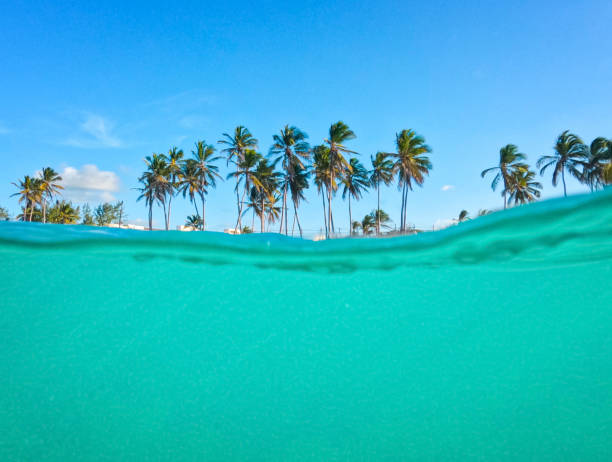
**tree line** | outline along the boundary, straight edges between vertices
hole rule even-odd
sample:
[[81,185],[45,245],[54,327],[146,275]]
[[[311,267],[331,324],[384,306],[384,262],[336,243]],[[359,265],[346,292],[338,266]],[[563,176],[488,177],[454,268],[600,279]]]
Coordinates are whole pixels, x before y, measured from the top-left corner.
[[[244,230],[243,221],[245,214],[251,211],[254,225],[255,215],[259,218],[260,232],[268,231],[270,225],[279,222],[279,233],[289,234],[289,214],[293,215],[292,230],[296,223],[301,237],[302,227],[299,218],[299,206],[305,199],[304,193],[313,183],[322,199],[323,219],[326,237],[336,232],[331,201],[339,191],[348,202],[349,230],[362,229],[365,235],[370,233],[369,220],[375,220],[375,233],[380,234],[382,225],[388,221],[380,209],[380,186],[390,184],[397,179],[402,196],[400,231],[407,230],[407,196],[415,185],[421,186],[433,167],[428,155],[432,151],[423,138],[411,130],[403,130],[396,135],[396,152],[379,152],[370,158],[372,168],[366,168],[346,144],[357,136],[343,121],[331,124],[327,135],[320,144],[311,147],[306,133],[297,127],[287,125],[272,137],[272,144],[266,156],[257,151],[258,141],[245,126],[238,126],[232,133],[225,133],[218,143],[221,147],[219,156],[215,147],[203,141],[196,142],[189,158],[182,150],[174,147],[167,154],[155,153],[145,158],[146,169],[140,177],[139,200],[144,200],[148,208],[149,229],[152,228],[153,208],[156,204],[163,209],[165,228],[169,229],[172,201],[179,194],[194,204],[195,214],[189,217],[186,224],[202,230],[206,229],[206,196],[221,178],[218,162],[224,160],[232,169],[225,179],[235,182],[236,208],[236,230]],[[358,224],[352,220],[352,201],[361,199],[369,187],[377,190],[378,199],[376,212]]]
[[[553,149],[553,154],[541,156],[535,163],[542,177],[548,170],[552,171],[552,185],[556,187],[560,180],[563,186],[564,196],[567,197],[566,178],[566,173],[572,176],[593,191],[603,188],[607,184],[612,183],[612,140],[599,136],[588,145],[577,135],[573,134],[566,130],[558,136]],[[525,161],[527,156],[519,151],[517,145],[509,144],[500,149],[498,164],[481,172],[483,178],[490,173],[494,174],[491,187],[494,191],[501,182],[502,188],[501,192],[504,202],[504,209],[512,202],[516,205],[534,201],[541,196],[542,184],[536,180],[536,173]]]
[[[416,186],[422,186],[433,167],[429,156],[432,150],[413,129],[405,129],[396,134],[394,152],[380,151],[371,156],[367,167],[356,157],[357,153],[346,145],[357,136],[343,121],[330,125],[327,135],[318,145],[310,146],[306,132],[288,124],[272,137],[272,143],[266,156],[258,151],[258,141],[245,126],[237,126],[232,133],[225,133],[218,142],[220,150],[204,141],[197,141],[188,158],[182,149],[173,146],[167,154],[155,153],[145,158],[145,170],[138,179],[139,201],[143,199],[148,209],[148,228],[152,229],[154,205],[163,208],[165,230],[169,229],[173,199],[180,195],[194,205],[195,214],[187,218],[186,225],[199,230],[206,230],[206,196],[223,179],[219,172],[219,163],[224,161],[231,170],[225,179],[234,182],[236,206],[236,230],[251,232],[258,216],[260,232],[269,231],[271,225],[279,223],[279,232],[289,234],[289,215],[292,214],[292,234],[296,224],[301,237],[302,229],[299,217],[299,206],[305,199],[305,190],[314,185],[321,199],[324,228],[327,238],[337,230],[332,209],[332,199],[340,193],[347,202],[350,232],[381,235],[381,229],[389,229],[390,218],[380,207],[381,187],[396,183],[401,195],[399,233],[407,231],[408,194]],[[102,225],[124,221],[123,202],[101,204],[92,210],[87,204],[80,209],[68,201],[52,200],[62,193],[61,176],[50,167],[45,167],[35,176],[26,176],[15,184],[23,212],[16,218],[23,220],[71,224],[82,218],[82,224]],[[588,146],[580,137],[566,130],[557,138],[552,155],[542,155],[536,163],[540,176],[551,170],[553,187],[561,182],[566,196],[566,173],[595,191],[612,182],[612,140],[598,137]],[[503,206],[524,204],[540,198],[542,185],[516,145],[508,144],[500,149],[498,164],[482,171],[482,178],[493,173],[492,189],[502,186]],[[360,220],[353,221],[352,202],[360,200],[372,188],[377,192],[377,208]],[[243,224],[243,220],[249,211],[252,215],[252,225]],[[461,211],[459,223],[467,217],[467,212]]]

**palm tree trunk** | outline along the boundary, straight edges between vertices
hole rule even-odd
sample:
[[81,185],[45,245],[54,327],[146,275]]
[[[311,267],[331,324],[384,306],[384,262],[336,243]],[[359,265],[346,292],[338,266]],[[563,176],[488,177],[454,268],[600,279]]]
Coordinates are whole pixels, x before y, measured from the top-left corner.
[[349,191],[348,197],[349,197],[348,201],[349,211],[349,226],[348,230],[349,232],[349,236],[352,234],[351,229],[352,225],[352,221],[351,202],[351,195]]
[[245,181],[245,187],[243,191],[242,197],[239,204],[239,214],[238,218],[237,229],[241,231],[242,227],[241,222],[242,209],[245,197],[249,186],[248,181]]
[[168,224],[166,212],[166,206],[165,202],[166,201],[162,202],[163,209],[165,222],[165,229],[167,232],[168,228]]
[[44,200],[42,201],[43,211],[43,223],[46,223],[46,200]]
[[295,220],[297,221],[298,227],[300,234],[301,239],[303,236],[302,230],[297,210],[297,204],[294,200],[294,208]]
[[326,239],[328,236],[327,217],[325,202],[325,192],[322,192],[321,196],[322,196],[323,211],[324,217],[324,223]]
[[285,209],[284,205],[286,200],[286,181],[283,187],[283,196],[282,203],[283,205],[281,209],[280,224],[279,230],[279,234],[282,234],[283,230],[284,222],[284,217]]
[[565,168],[565,164],[562,169],[562,177],[564,192],[564,197],[567,197],[566,185],[565,180],[564,172]]
[[206,230],[205,229],[206,224],[205,217],[205,197],[203,193],[204,192],[200,192],[200,195],[202,203],[202,212],[203,210],[202,217],[202,231]]
[[380,179],[377,183],[377,235],[380,235]]
[[149,231],[152,231],[152,204],[153,203],[149,204],[149,214],[148,218],[149,224]]
[[328,231],[329,233],[333,233],[332,223],[331,202],[331,184],[330,184],[327,189],[328,201]]
[[200,216],[197,206],[197,201],[196,203],[195,196],[192,201],[194,205],[196,213],[196,216]]
[[405,188],[405,182],[402,186],[402,197],[400,215],[400,232],[404,232],[403,225],[404,221],[405,201],[405,192],[404,194]]
[[261,206],[260,213],[261,213],[260,220],[261,220],[260,225],[260,232],[262,233],[264,232],[265,208],[265,204],[264,199],[262,194]]
[[285,181],[284,189],[283,194],[283,204],[281,214],[281,234],[282,232],[283,225],[283,221],[284,219],[284,224],[285,234],[288,235],[288,219],[287,214],[288,216],[287,201],[287,181]]
[[407,187],[406,183],[404,183],[403,192],[403,207],[404,211],[403,214],[402,231],[406,232],[407,211]]
[[169,195],[167,214],[166,221],[166,229],[170,228],[169,227],[170,222],[171,208],[172,194]]

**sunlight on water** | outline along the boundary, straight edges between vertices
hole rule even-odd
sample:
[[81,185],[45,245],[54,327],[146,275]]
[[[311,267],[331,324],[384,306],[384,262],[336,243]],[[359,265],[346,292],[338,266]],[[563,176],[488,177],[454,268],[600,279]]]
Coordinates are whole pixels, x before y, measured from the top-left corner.
[[10,223],[0,223],[0,452],[9,460],[585,460],[611,460],[612,451],[612,189],[601,193],[539,203],[480,218],[444,231],[390,239],[351,239],[315,243],[273,235],[231,236],[213,233],[145,232],[82,227]]

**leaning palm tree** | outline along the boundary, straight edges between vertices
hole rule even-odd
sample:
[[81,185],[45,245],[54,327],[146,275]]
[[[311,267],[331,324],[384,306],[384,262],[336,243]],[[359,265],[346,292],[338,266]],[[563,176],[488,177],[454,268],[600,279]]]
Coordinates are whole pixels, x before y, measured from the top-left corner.
[[344,146],[344,142],[357,138],[354,133],[342,120],[330,125],[328,137],[324,140],[327,144],[329,148],[329,165],[327,194],[328,198],[328,220],[327,227],[328,231],[334,232],[331,209],[331,202],[333,193],[337,190],[338,186],[336,180],[341,177],[349,166],[344,154],[358,154],[350,150]]
[[589,148],[588,158],[583,165],[581,181],[589,186],[590,190],[593,191],[605,185],[603,177],[603,172],[606,165],[606,161],[612,158],[612,140],[609,140],[603,137],[597,137],[591,144]]
[[483,178],[490,172],[494,172],[496,173],[491,184],[491,187],[494,191],[501,180],[503,183],[502,195],[504,200],[504,209],[507,209],[507,196],[513,175],[519,170],[525,170],[529,167],[524,163],[520,161],[526,160],[526,155],[522,153],[518,152],[518,147],[512,144],[508,144],[500,149],[499,154],[499,162],[497,166],[486,169],[481,172],[481,177]]
[[202,204],[202,230],[205,230],[206,225],[205,204],[205,197],[209,187],[216,188],[216,180],[222,178],[218,171],[218,167],[214,163],[221,158],[215,155],[215,149],[212,145],[208,145],[205,141],[198,141],[195,145],[195,151],[192,151],[192,159],[195,163],[195,178],[197,182],[197,187],[196,191],[200,197]]
[[[389,157],[389,155],[383,152],[378,152],[375,157],[371,157],[372,169],[370,173],[370,180],[371,184],[377,191],[377,210],[380,210],[380,190],[381,182],[387,186],[392,183],[394,176],[394,166],[393,162]],[[378,236],[380,233],[380,222],[377,221],[376,230]]]
[[352,223],[351,198],[359,200],[370,184],[370,181],[368,177],[368,172],[358,159],[354,157],[350,159],[348,167],[343,175],[342,182],[344,186],[342,197],[344,200],[348,195],[349,223],[349,235],[351,232]]
[[398,173],[398,188],[402,190],[402,199],[400,225],[400,231],[406,230],[407,202],[407,192],[412,190],[414,184],[422,186],[425,178],[433,167],[430,159],[425,155],[432,152],[431,148],[425,143],[425,139],[421,136],[417,135],[415,131],[410,130],[403,130],[396,135],[396,146],[397,152],[386,154],[395,157],[394,171]]
[[318,145],[313,148],[313,158],[312,171],[314,182],[317,187],[317,192],[321,194],[322,200],[324,221],[325,235],[328,236],[327,215],[326,210],[325,199],[327,195],[327,189],[331,187],[329,179],[330,165],[330,151],[328,147],[324,145]]
[[236,166],[236,170],[228,174],[228,179],[232,177],[236,179],[236,186],[235,190],[238,191],[241,184],[244,184],[242,196],[239,200],[239,211],[236,229],[241,230],[242,228],[242,217],[244,200],[247,192],[252,187],[250,186],[261,187],[261,183],[255,173],[257,165],[262,156],[261,154],[251,149],[246,149],[241,158],[237,158],[233,161]]
[[168,192],[168,203],[166,220],[167,224],[166,229],[169,226],[171,214],[171,205],[173,197],[178,191],[181,172],[181,163],[184,156],[183,150],[173,146],[169,151],[167,156],[168,162],[168,180],[171,186]]
[[55,194],[59,194],[63,187],[58,183],[63,179],[55,170],[50,167],[44,167],[39,175],[41,191],[42,212],[43,214],[42,219],[44,224],[46,223],[47,213],[47,201],[51,202]]
[[279,135],[273,135],[273,144],[269,150],[269,154],[275,162],[280,162],[285,178],[284,177],[282,197],[283,203],[281,214],[281,221],[280,234],[283,230],[283,220],[284,224],[285,234],[288,234],[287,217],[287,193],[290,182],[290,177],[293,176],[296,169],[300,169],[305,170],[304,161],[308,160],[310,155],[310,147],[306,140],[309,136],[294,125],[290,127],[287,125],[281,130]]
[[[243,126],[237,126],[235,129],[233,134],[223,133],[223,139],[217,142],[228,146],[221,151],[227,155],[227,165],[233,162],[234,164],[241,162],[247,149],[256,149],[258,144],[258,140],[254,138],[248,129]],[[236,194],[238,217],[238,224],[240,221],[242,212],[242,208],[240,198],[238,187],[235,188]],[[236,176],[236,183],[240,179]],[[238,225],[236,229],[240,229]]]
[[469,216],[469,214],[467,210],[461,210],[461,211],[457,219],[457,222],[461,223],[470,219]]
[[510,186],[510,192],[509,200],[514,202],[515,205],[522,204],[535,201],[541,194],[542,184],[536,181],[535,180],[535,171],[519,169],[514,174]]
[[24,207],[22,215],[21,214],[22,221],[32,221],[35,205],[41,202],[43,193],[40,179],[31,177],[26,175],[24,178],[16,183],[11,183],[20,190],[16,193],[12,194],[11,197],[15,196],[19,196],[18,203],[24,203]]
[[556,187],[560,174],[563,185],[564,196],[567,197],[565,174],[565,170],[580,181],[582,174],[580,168],[583,168],[588,159],[588,148],[583,142],[581,138],[565,130],[557,139],[554,149],[554,154],[541,156],[536,165],[540,170],[542,176],[549,167],[553,167],[552,184]]

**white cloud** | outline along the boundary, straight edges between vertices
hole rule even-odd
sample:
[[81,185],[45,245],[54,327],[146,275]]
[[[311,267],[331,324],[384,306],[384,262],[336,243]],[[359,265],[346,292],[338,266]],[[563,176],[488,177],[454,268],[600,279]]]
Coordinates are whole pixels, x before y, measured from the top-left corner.
[[444,192],[454,189],[456,187],[453,185],[443,185],[441,189],[441,191],[445,191]]
[[76,202],[107,202],[115,200],[114,193],[120,190],[120,182],[119,178],[115,172],[99,170],[96,165],[89,164],[83,166],[79,169],[69,166],[65,168],[60,174],[62,178],[61,184],[64,188],[62,195],[67,198]]
[[65,140],[64,144],[81,148],[94,148],[107,147],[116,148],[121,147],[123,143],[117,136],[113,134],[114,124],[104,117],[94,114],[87,114],[84,121],[79,126],[79,134],[71,137]]

